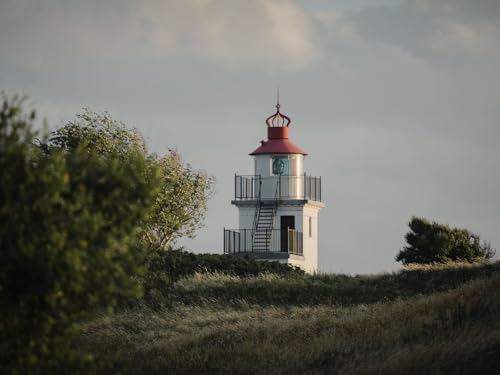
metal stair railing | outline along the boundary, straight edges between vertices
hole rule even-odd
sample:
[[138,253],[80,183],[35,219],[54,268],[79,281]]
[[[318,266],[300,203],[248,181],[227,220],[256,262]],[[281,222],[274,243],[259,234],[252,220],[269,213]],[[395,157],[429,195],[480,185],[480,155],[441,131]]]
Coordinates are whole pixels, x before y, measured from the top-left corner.
[[[273,204],[272,219],[271,229],[274,227],[274,220],[277,210],[279,203],[280,198],[281,200],[281,175],[279,175],[276,186],[275,195]],[[273,234],[273,230],[271,230],[268,239],[267,237],[268,243],[272,243],[273,237],[272,239]]]
[[252,238],[252,248],[254,243],[254,239],[257,227],[260,214],[261,204],[261,196],[262,184],[261,175],[258,175],[258,194],[257,196],[256,207],[254,215],[254,219],[253,223],[251,236]]
[[[276,213],[278,205],[281,189],[281,175],[277,182],[275,192],[275,196],[273,201],[272,208],[270,215],[266,215],[266,219],[269,220],[269,228],[260,228],[259,225],[261,223],[262,213],[262,206],[264,205],[261,199],[261,186],[262,182],[259,177],[259,191],[258,198],[256,204],[256,208],[252,232],[252,250],[261,250],[268,251],[273,250],[269,248],[272,243],[274,220]],[[257,245],[261,245],[264,244],[264,250]],[[261,240],[260,243],[257,243],[257,239]],[[266,209],[266,214],[270,213]]]

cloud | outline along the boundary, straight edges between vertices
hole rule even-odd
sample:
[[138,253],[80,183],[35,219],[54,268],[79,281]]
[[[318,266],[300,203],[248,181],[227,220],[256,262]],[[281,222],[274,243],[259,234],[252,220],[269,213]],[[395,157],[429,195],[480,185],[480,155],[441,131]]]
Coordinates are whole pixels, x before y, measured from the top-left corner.
[[462,58],[464,63],[487,59],[494,59],[497,63],[500,57],[497,47],[500,43],[500,2],[496,0],[477,0],[473,2],[466,0],[407,0],[398,4],[373,6],[354,11],[344,12],[340,20],[336,19],[337,24],[341,23],[343,28],[352,30],[354,34],[369,41],[395,46],[409,53],[418,58],[439,63],[452,64]]
[[87,55],[99,56],[102,60],[135,60],[145,56],[162,60],[185,56],[221,64],[234,66],[255,64],[268,68],[301,69],[316,60],[319,54],[315,41],[314,29],[310,17],[292,0],[194,0],[188,1],[166,0],[125,1],[91,2],[67,2],[59,0],[41,0],[37,2],[7,0],[0,5],[0,34],[8,37],[7,46],[10,53],[25,59],[38,56],[32,64],[42,64],[59,59],[62,52],[65,57],[83,58]]
[[174,1],[141,3],[139,13],[145,23],[151,25],[153,39],[156,46],[188,50],[191,53],[212,61],[232,65],[253,63],[289,68],[300,68],[313,61],[318,53],[314,40],[312,25],[308,16],[292,1],[288,0],[275,1],[271,0],[243,1],[224,0],[199,0],[182,2]]

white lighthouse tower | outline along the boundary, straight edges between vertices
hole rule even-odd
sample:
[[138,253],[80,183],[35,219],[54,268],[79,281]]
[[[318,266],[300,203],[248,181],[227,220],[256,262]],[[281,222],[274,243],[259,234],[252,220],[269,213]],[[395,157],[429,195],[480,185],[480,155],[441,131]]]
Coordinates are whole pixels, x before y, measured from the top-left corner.
[[289,140],[290,118],[280,113],[280,105],[278,100],[276,113],[266,119],[268,140],[262,141],[260,146],[250,154],[254,159],[254,175],[235,175],[235,196],[231,203],[239,208],[239,229],[224,229],[224,254],[245,255],[250,254],[261,260],[272,260],[297,266],[310,273],[316,272],[318,268],[318,211],[325,206],[321,201],[321,178],[306,175],[304,168],[304,157],[308,154]]

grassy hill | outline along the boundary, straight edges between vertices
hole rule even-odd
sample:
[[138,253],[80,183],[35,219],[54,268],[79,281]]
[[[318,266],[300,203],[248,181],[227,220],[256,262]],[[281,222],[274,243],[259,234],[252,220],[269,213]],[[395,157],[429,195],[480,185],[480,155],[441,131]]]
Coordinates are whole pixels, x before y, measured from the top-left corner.
[[109,365],[107,371],[142,374],[171,373],[292,374],[296,373],[315,374],[423,374],[492,374],[500,372],[500,263],[471,265],[466,264],[414,268],[391,274],[360,276],[337,275],[265,274],[243,277],[218,273],[199,273],[179,279],[150,294],[149,299],[132,304],[114,313],[100,313],[86,321],[73,345],[78,351],[91,353]]

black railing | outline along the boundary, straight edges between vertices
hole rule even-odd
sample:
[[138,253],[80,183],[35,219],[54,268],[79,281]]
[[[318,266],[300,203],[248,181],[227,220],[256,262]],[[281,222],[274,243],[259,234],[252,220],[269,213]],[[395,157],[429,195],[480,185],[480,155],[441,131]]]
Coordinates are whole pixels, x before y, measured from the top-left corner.
[[284,199],[296,199],[317,201],[321,201],[321,177],[304,176],[278,176],[262,177],[259,175],[235,175],[235,200],[255,200],[260,199],[264,200],[275,199],[281,200]]
[[262,180],[260,175],[235,175],[235,200],[247,200],[258,199],[261,191],[261,186]]
[[240,229],[236,230],[224,229],[224,253],[229,254],[242,253],[281,252],[298,255],[303,255],[303,233],[292,229],[263,229],[259,230],[259,235],[264,239],[258,246],[253,239],[252,234],[255,232],[251,229]]

